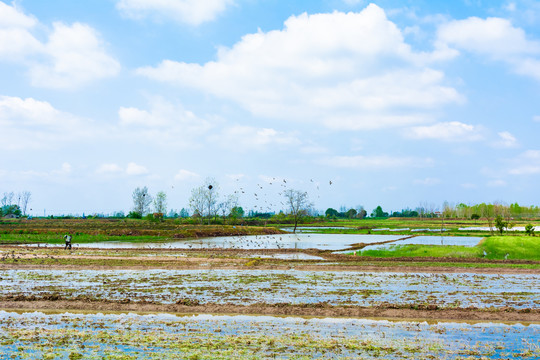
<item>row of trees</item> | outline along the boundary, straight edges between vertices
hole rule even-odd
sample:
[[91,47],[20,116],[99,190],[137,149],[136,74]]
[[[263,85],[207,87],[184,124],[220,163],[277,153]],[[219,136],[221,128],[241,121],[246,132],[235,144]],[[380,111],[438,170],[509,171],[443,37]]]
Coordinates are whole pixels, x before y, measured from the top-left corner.
[[155,214],[159,217],[163,217],[167,210],[167,197],[165,192],[161,191],[157,193],[155,197],[149,194],[147,186],[143,187],[144,188],[137,187],[134,191],[132,195],[133,203],[133,210],[128,215],[128,217],[135,218],[141,218],[145,215],[149,214],[153,209]]
[[[445,202],[440,209],[433,205],[425,203],[413,210],[408,208],[390,213],[384,211],[381,206],[377,206],[369,216],[373,218],[402,217],[436,218],[447,219],[455,218],[468,219],[477,219],[484,218],[492,229],[496,228],[500,232],[511,227],[513,219],[526,218],[536,218],[540,216],[540,208],[533,206],[525,207],[516,203],[508,205],[502,203],[466,205],[462,203],[455,205]],[[219,185],[213,178],[207,178],[201,186],[192,189],[189,201],[189,207],[193,218],[197,218],[201,224],[206,220],[208,224],[220,217],[224,224],[228,218],[234,223],[239,219],[244,217],[244,210],[239,205],[238,195],[221,195]],[[153,217],[162,218],[167,210],[167,197],[163,191],[158,192],[154,198],[148,192],[147,187],[135,189],[133,193],[133,211],[127,216],[138,218],[148,214],[153,210]],[[308,193],[292,189],[283,191],[287,214],[294,224],[295,231],[299,221],[305,216],[313,215],[313,205],[309,200]],[[362,219],[368,217],[367,211],[360,205],[355,208],[348,209],[341,207],[339,212],[331,207],[325,211],[326,218],[357,218]],[[178,213],[172,210],[168,216],[175,217],[190,217],[190,211],[183,209]],[[285,214],[281,212],[277,215],[269,213],[261,214],[261,217],[268,219],[276,217],[282,218]],[[249,212],[254,216],[259,213]],[[5,200],[11,198],[4,195]]]
[[[400,217],[409,218],[433,218],[460,219],[475,219],[486,218],[488,221],[495,218],[499,215],[504,219],[511,219],[536,218],[540,217],[540,208],[537,206],[521,206],[517,203],[508,205],[503,203],[497,202],[492,204],[486,203],[471,205],[467,205],[463,203],[455,205],[444,202],[440,209],[433,204],[422,204],[413,210],[408,208],[389,213],[384,211],[381,206],[378,206],[371,212],[370,217],[375,218]],[[326,217],[335,218],[358,218],[362,219],[367,217],[367,213],[362,207],[352,208],[346,211],[343,206],[340,212],[332,208],[328,208],[325,213]]]
[[[221,196],[219,184],[213,178],[207,178],[201,186],[192,189],[189,201],[189,206],[192,211],[192,217],[197,218],[201,224],[206,219],[208,224],[216,220],[220,215],[223,220],[230,219],[234,222],[238,219],[244,217],[244,210],[239,205],[238,195],[234,194]],[[137,187],[132,194],[133,204],[133,209],[128,215],[128,217],[135,218],[141,218],[146,215],[150,215],[151,211],[154,210],[152,217],[157,217],[162,218],[167,210],[167,201],[165,192],[160,192],[153,198],[149,193],[147,187],[141,188]],[[313,205],[309,200],[308,193],[292,189],[284,190],[284,195],[288,209],[288,214],[293,220],[295,232],[298,223],[302,217],[308,215]],[[180,214],[174,213],[174,214],[184,218],[188,214],[186,210],[182,208]]]
[[26,215],[28,207],[31,197],[31,192],[27,191],[23,191],[18,193],[12,192],[4,192],[2,197],[0,200],[0,217],[11,215],[17,216]]

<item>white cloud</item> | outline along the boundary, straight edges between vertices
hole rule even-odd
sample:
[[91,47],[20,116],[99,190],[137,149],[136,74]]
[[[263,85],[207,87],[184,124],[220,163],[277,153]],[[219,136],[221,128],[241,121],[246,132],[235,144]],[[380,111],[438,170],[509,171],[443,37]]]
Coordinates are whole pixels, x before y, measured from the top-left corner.
[[47,171],[26,170],[20,171],[13,171],[8,173],[11,179],[18,179],[22,180],[27,179],[35,179],[37,178],[45,180],[59,181],[63,181],[69,178],[69,176],[73,171],[72,165],[68,162],[64,162],[59,169],[54,169]]
[[394,157],[385,155],[367,156],[358,155],[356,156],[336,156],[323,158],[319,162],[322,164],[333,167],[344,168],[378,169],[384,169],[386,168],[391,169],[409,167],[413,168],[429,166],[433,164],[433,160],[428,158],[400,157]]
[[177,181],[184,181],[188,180],[199,179],[200,177],[200,175],[194,172],[189,171],[189,170],[182,169],[178,171],[174,178]]
[[513,164],[508,172],[509,174],[514,175],[529,175],[540,174],[540,150],[529,150],[524,152],[517,157],[512,160]]
[[36,19],[21,12],[14,6],[10,6],[0,1],[0,59],[19,61],[21,57],[29,53],[40,51],[42,45],[34,37],[31,33],[31,30],[37,23]]
[[435,125],[414,127],[408,130],[404,136],[414,139],[432,139],[452,142],[455,141],[477,141],[482,139],[482,130],[480,127],[462,123],[460,122],[455,121],[451,122],[447,122],[434,124]]
[[227,7],[234,4],[233,0],[134,0],[119,0],[116,5],[117,9],[124,15],[131,18],[140,19],[148,16],[155,17],[159,19],[166,18],[176,21],[193,25],[199,25],[202,23],[212,21],[219,15],[225,11]]
[[149,100],[150,110],[145,110],[133,107],[121,107],[118,112],[119,120],[121,128],[120,132],[124,138],[134,141],[140,141],[149,142],[159,146],[170,147],[181,147],[183,148],[196,145],[200,143],[201,137],[206,135],[215,125],[213,122],[197,117],[193,112],[187,110],[180,104],[173,104],[166,101],[159,97],[154,97]]
[[513,26],[509,20],[498,18],[491,18],[483,19],[475,17],[471,17],[467,19],[451,21],[441,26],[438,31],[438,40],[441,46],[448,45],[473,53],[488,57],[493,60],[505,62],[511,67],[514,72],[540,80],[540,42],[528,39],[524,30]]
[[254,148],[265,148],[269,146],[284,146],[299,145],[301,142],[296,136],[269,128],[260,128],[238,125],[234,125],[223,129],[223,131],[218,135],[212,137],[211,140],[216,142],[223,146],[236,150],[242,151]]
[[3,2],[0,2],[0,29],[5,28],[19,27],[22,28],[29,28],[33,27],[37,23],[36,19],[30,16],[26,15],[21,11],[17,8],[16,3],[10,6]]
[[433,118],[432,111],[448,104],[462,102],[462,98],[454,88],[445,85],[444,73],[425,66],[436,58],[446,58],[437,49],[432,53],[414,53],[405,41],[401,32],[395,24],[387,19],[384,10],[373,4],[359,13],[340,13],[292,16],[286,22],[283,30],[247,34],[231,48],[220,48],[216,60],[203,65],[165,60],[156,67],[148,67],[137,69],[138,74],[157,80],[194,88],[237,103],[257,116],[324,124],[328,127],[339,129],[360,129],[407,125],[423,123]]
[[126,174],[129,175],[136,175],[134,176],[140,175],[144,175],[149,173],[147,172],[149,172],[147,168],[141,165],[139,165],[133,162],[130,162],[127,166],[126,170]]
[[48,56],[48,63],[37,63],[32,65],[29,72],[33,85],[41,87],[54,88],[72,88],[81,86],[95,80],[114,76],[120,71],[120,64],[113,58],[107,54],[103,44],[96,31],[89,26],[84,24],[76,23],[70,26],[59,23],[54,23],[54,28],[45,47],[45,52]]
[[490,187],[503,187],[507,186],[507,185],[506,181],[499,179],[495,180],[488,181],[487,186]]
[[518,142],[516,138],[510,133],[506,131],[504,132],[498,132],[499,140],[493,144],[497,147],[506,148],[513,148],[518,146]]
[[96,173],[101,174],[117,174],[123,172],[123,168],[118,165],[114,163],[105,163],[107,164],[102,164],[96,171]]
[[[68,25],[58,22],[53,24],[53,29],[49,32],[43,31],[46,26],[38,26],[38,21],[34,18],[25,14],[14,6],[0,2],[0,60],[15,61],[28,67],[28,74],[34,86],[49,88],[74,88],[82,86],[96,80],[117,75],[120,69],[119,63],[107,53],[105,46],[99,35],[94,29],[87,25],[79,23]],[[45,42],[37,40],[41,38],[48,38]]]
[[536,115],[537,116],[533,116],[533,121],[538,122],[540,122],[540,116]]
[[540,174],[540,165],[521,165],[523,166],[516,167],[510,170],[509,173],[513,175],[525,175]]
[[70,114],[55,109],[50,103],[29,98],[24,99],[17,97],[0,96],[0,129],[3,139],[0,143],[0,148],[11,150],[38,149],[62,146],[71,142],[89,138],[97,132],[89,126],[89,122]]
[[418,185],[429,186],[433,186],[441,183],[441,180],[437,178],[433,178],[427,177],[429,178],[422,179],[418,179],[414,180],[414,184]]

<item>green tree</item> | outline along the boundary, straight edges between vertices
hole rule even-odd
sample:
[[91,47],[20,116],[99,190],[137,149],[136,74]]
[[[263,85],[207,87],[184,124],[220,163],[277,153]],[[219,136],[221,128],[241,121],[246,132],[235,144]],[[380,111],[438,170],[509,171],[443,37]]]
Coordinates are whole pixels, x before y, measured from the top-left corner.
[[495,219],[495,226],[501,235],[502,235],[504,231],[508,226],[508,222],[504,220],[504,219],[501,215],[497,215]]
[[240,206],[236,206],[231,209],[231,211],[230,216],[235,220],[241,218],[243,218],[245,213],[244,209]]
[[350,209],[346,212],[346,216],[350,219],[355,218],[357,214],[357,210],[355,209]]
[[338,212],[338,211],[332,208],[328,208],[325,212],[325,216],[328,217],[337,217],[339,213]]
[[181,218],[185,218],[189,217],[189,211],[187,209],[183,208],[180,211],[179,215]]
[[534,236],[535,228],[532,224],[527,224],[525,227],[525,231],[527,235],[532,236]]
[[372,211],[371,217],[379,218],[388,217],[388,213],[384,212],[381,206],[379,205],[377,208]]

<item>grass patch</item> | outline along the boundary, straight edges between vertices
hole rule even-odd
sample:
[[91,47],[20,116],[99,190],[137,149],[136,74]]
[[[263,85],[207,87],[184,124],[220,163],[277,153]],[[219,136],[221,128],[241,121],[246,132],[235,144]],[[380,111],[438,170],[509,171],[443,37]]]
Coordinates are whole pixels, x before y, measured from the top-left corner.
[[540,238],[536,237],[520,236],[495,236],[493,237],[487,237],[474,247],[458,246],[424,245],[395,245],[385,249],[378,249],[359,251],[355,255],[383,258],[408,257],[430,257],[453,258],[483,258],[491,260],[540,260]]
[[366,250],[356,253],[362,256],[379,257],[439,257],[462,258],[473,258],[478,257],[482,254],[482,250],[476,247],[454,246],[426,245],[420,245],[409,244],[405,245],[394,245],[387,249],[380,249]]
[[484,239],[479,245],[487,254],[486,258],[491,259],[504,259],[508,253],[507,259],[520,260],[540,260],[540,237],[520,236],[492,236]]

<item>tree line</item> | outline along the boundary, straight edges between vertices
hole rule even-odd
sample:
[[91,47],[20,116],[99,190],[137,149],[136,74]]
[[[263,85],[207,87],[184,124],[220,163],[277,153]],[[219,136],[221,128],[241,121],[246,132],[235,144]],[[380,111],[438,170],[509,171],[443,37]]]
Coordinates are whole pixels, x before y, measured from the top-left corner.
[[25,191],[14,193],[16,192],[10,191],[12,192],[4,192],[2,197],[0,200],[0,217],[13,216],[18,217],[22,216],[26,216],[28,207],[31,197],[31,192]]

